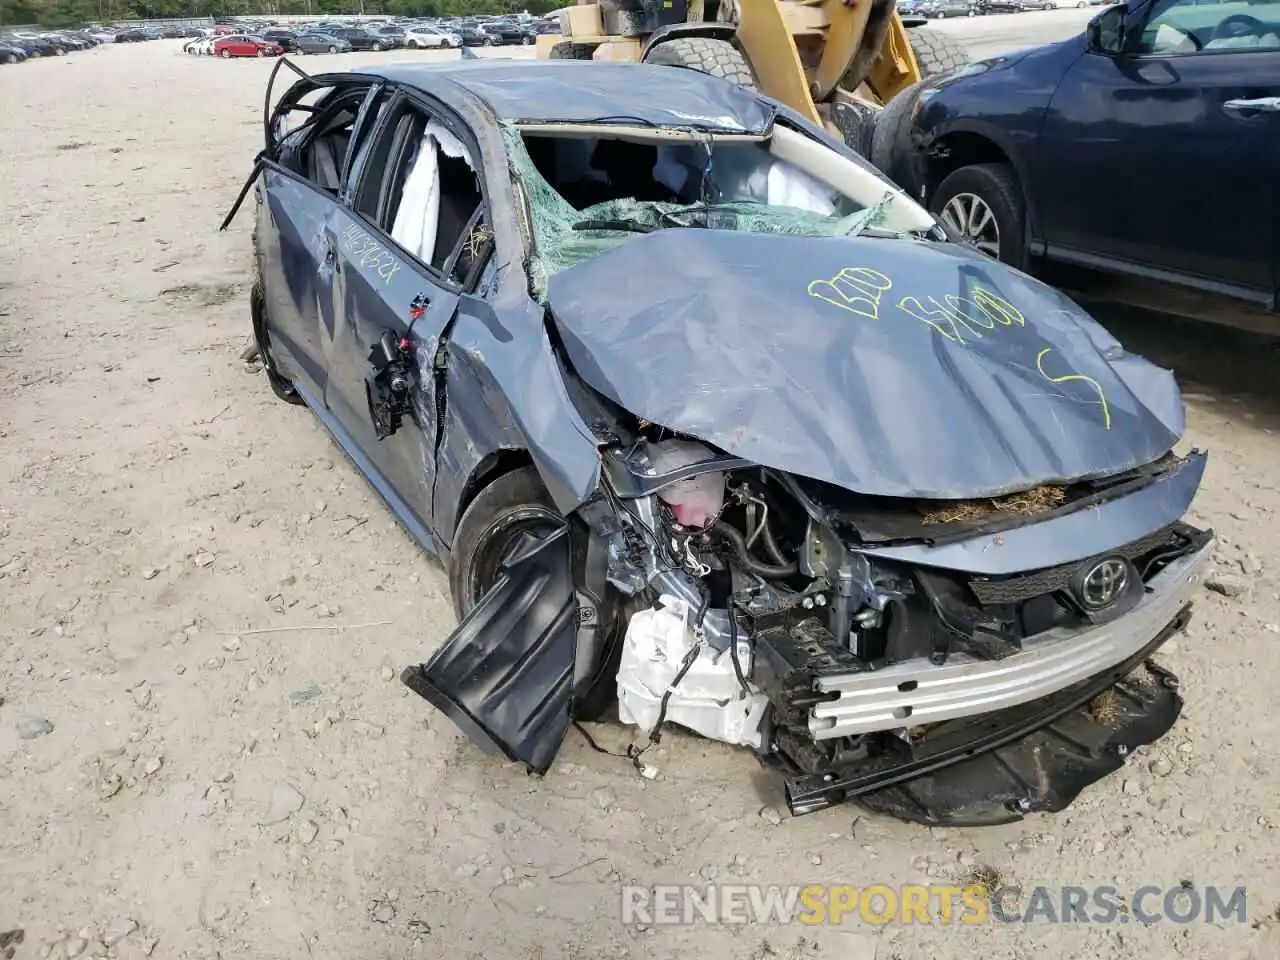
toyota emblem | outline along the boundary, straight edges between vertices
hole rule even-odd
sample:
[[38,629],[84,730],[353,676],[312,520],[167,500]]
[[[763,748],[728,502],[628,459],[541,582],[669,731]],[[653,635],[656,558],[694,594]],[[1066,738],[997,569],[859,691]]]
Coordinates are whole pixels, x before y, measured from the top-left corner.
[[1108,558],[1098,562],[1086,572],[1080,582],[1080,599],[1086,608],[1093,611],[1099,610],[1110,605],[1125,593],[1129,585],[1129,566],[1125,560],[1118,558]]

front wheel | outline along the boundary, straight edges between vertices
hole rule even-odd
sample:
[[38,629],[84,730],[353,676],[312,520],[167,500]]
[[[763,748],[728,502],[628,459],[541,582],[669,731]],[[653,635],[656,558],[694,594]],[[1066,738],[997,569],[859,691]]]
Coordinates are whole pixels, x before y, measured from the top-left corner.
[[225,49],[219,54],[223,58],[231,58],[231,52]]
[[[450,585],[456,615],[460,621],[474,609],[484,595],[498,582],[504,561],[523,535],[546,536],[561,528],[565,523],[534,467],[525,467],[502,476],[483,489],[466,509],[459,523],[451,552]],[[601,610],[600,624],[607,632],[602,648],[604,652],[599,670],[583,700],[577,704],[574,714],[577,719],[596,720],[607,710],[616,697],[616,674],[625,622],[611,610]]]
[[1020,269],[1025,267],[1028,257],[1025,201],[1013,168],[1004,163],[985,163],[962,167],[945,177],[929,201],[929,210],[952,231],[984,253]]
[[338,48],[334,45],[330,45],[327,51],[331,54],[335,54],[338,52]]
[[380,43],[376,42],[372,46],[372,50],[375,52],[381,52],[384,46]]

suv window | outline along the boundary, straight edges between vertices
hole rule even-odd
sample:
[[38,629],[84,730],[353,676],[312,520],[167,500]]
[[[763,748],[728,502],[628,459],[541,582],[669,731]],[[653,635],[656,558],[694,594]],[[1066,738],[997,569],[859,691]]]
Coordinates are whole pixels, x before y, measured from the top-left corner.
[[491,248],[492,237],[472,149],[447,126],[414,104],[405,104],[400,114],[385,127],[372,149],[355,199],[358,212],[373,221],[405,251],[452,282],[471,287]]
[[1143,27],[1131,36],[1128,52],[1138,54],[1187,54],[1258,49],[1280,49],[1280,22],[1267,22],[1261,18],[1241,12],[1244,4],[1214,2],[1206,3],[1202,0],[1158,0],[1152,6]]

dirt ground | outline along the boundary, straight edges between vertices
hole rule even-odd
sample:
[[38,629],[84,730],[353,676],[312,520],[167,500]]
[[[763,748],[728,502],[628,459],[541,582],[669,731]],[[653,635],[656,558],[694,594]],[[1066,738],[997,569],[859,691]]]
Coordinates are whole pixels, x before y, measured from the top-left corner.
[[[676,958],[1060,958],[1179,957],[1234,960],[1280,956],[1280,731],[1274,682],[1280,671],[1280,410],[1272,343],[1100,306],[1097,313],[1121,338],[1176,370],[1187,392],[1190,442],[1213,452],[1194,518],[1220,532],[1219,563],[1248,589],[1232,598],[1205,591],[1191,630],[1161,658],[1182,677],[1187,707],[1173,733],[1060,813],[997,829],[932,831],[842,808],[778,823],[778,803],[749,754],[671,732],[655,754],[662,778],[651,782],[572,735],[545,781],[482,755],[394,678],[403,665],[424,659],[452,627],[445,578],[416,548],[306,410],[283,405],[236,358],[248,335],[249,215],[221,236],[216,229],[261,144],[262,90],[270,62],[186,58],[175,41],[112,47],[0,71],[0,154],[4,176],[0,285],[0,929],[25,928],[17,957],[115,956],[169,958]],[[942,927],[622,926],[618,890],[623,883],[898,883],[960,879],[984,865],[1022,886],[1249,886],[1248,923]],[[302,60],[311,69],[355,65],[351,57]],[[626,731],[602,725],[600,739],[618,745]]]

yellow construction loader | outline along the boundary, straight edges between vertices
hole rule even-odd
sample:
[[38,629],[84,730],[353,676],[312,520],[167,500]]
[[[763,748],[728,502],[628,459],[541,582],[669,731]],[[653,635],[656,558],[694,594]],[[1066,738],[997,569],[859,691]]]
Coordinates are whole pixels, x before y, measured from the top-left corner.
[[937,31],[908,29],[925,23],[925,19],[899,16],[894,0],[583,0],[560,11],[561,33],[537,37],[538,58],[642,61],[699,70],[755,89],[787,105],[828,130],[864,155],[869,156],[875,112],[896,94],[926,76],[964,64],[965,58],[959,46]]

